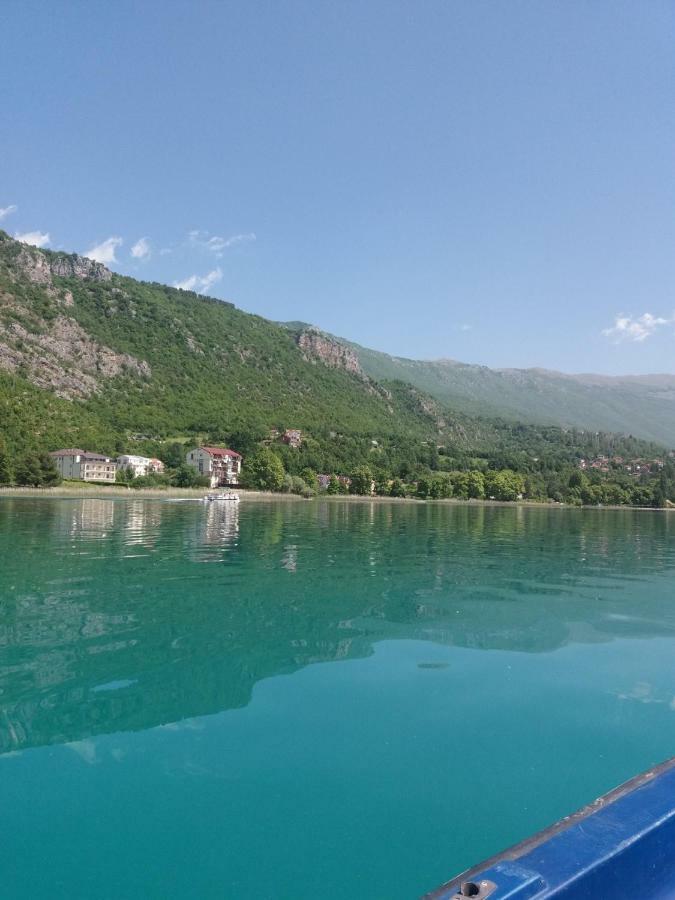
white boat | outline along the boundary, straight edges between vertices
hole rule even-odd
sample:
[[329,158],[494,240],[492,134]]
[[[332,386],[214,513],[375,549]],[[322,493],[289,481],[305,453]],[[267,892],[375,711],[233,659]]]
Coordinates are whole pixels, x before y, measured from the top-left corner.
[[229,502],[239,502],[240,498],[238,494],[234,492],[219,492],[217,493],[211,493],[204,496],[204,502],[213,502],[217,501],[222,502],[224,501]]

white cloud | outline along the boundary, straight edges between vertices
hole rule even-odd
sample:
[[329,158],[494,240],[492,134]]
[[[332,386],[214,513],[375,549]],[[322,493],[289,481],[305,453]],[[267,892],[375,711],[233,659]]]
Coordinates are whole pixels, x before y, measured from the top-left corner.
[[149,257],[151,253],[150,245],[148,239],[142,236],[131,248],[131,256],[136,259],[144,259]]
[[222,271],[219,267],[202,276],[194,274],[182,280],[174,282],[174,287],[188,291],[194,291],[200,294],[206,294],[217,282],[221,280],[223,275]]
[[40,248],[45,247],[49,245],[51,240],[49,233],[37,231],[31,231],[33,232],[19,233],[15,233],[15,240]]
[[642,342],[652,335],[659,327],[675,324],[675,315],[668,318],[656,316],[650,313],[645,313],[639,317],[627,316],[622,314],[617,316],[612,327],[603,329],[602,334],[612,339],[617,344],[625,341]]
[[8,206],[0,209],[0,220],[2,220],[13,213],[17,211],[18,207],[15,203]]
[[113,236],[93,247],[85,253],[85,256],[105,265],[117,262],[115,251],[123,242],[122,238]]
[[251,242],[256,241],[256,234],[252,232],[233,235],[227,238],[215,235],[209,237],[207,232],[196,230],[192,230],[188,235],[190,243],[210,252],[214,254],[217,258],[221,258],[225,250],[240,243]]
[[465,332],[472,330],[472,326],[470,324],[464,323],[459,326],[460,331]]

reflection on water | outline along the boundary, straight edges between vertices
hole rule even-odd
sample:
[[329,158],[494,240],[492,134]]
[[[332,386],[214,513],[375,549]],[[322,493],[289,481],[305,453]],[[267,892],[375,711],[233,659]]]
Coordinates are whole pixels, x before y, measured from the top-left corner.
[[225,503],[211,502],[206,505],[203,513],[196,522],[191,544],[193,549],[191,555],[192,561],[205,562],[218,562],[224,559],[225,554],[233,552],[236,548],[239,529],[239,505],[235,503]]
[[670,586],[674,562],[672,516],[632,511],[577,511],[367,503],[265,504],[243,505],[98,500],[44,501],[0,500],[0,535],[3,557],[0,615],[0,751],[47,744],[79,741],[96,734],[140,729],[246,705],[257,681],[317,662],[368,656],[383,639],[416,639],[450,646],[541,653],[572,643],[594,644],[629,637],[674,636],[675,617]]
[[520,839],[675,751],[675,680],[674,513],[349,502],[213,504],[122,500],[0,500],[0,808],[3,812],[3,896],[36,899],[250,897],[347,900],[415,897],[472,863]]

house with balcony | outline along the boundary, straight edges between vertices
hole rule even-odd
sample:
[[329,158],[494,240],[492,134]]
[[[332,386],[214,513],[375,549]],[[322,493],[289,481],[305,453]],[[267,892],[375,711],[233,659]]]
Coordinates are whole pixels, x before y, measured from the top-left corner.
[[240,454],[228,448],[218,447],[199,447],[186,453],[186,464],[196,469],[200,475],[208,477],[212,488],[224,486],[238,486],[241,471],[242,459]]
[[115,460],[104,455],[90,452],[80,449],[71,448],[54,451],[50,454],[60,475],[65,479],[80,480],[91,482],[115,483],[117,466]]

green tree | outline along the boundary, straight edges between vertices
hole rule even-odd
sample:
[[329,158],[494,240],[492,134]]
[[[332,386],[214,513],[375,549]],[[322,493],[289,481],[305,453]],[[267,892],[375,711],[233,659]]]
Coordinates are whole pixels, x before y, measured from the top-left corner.
[[503,501],[514,501],[525,492],[525,485],[523,476],[510,470],[503,470],[496,472],[490,472],[485,475],[485,486],[486,494],[492,499]]
[[364,496],[372,494],[372,488],[373,476],[370,468],[364,465],[356,468],[350,476],[351,482],[350,489],[352,494]]
[[308,487],[315,492],[318,490],[318,480],[316,471],[309,467],[305,467],[300,471],[300,476]]
[[116,474],[116,483],[128,485],[132,483],[135,479],[135,474],[132,468],[128,467],[118,467]]
[[611,505],[623,505],[629,502],[629,493],[619,484],[611,481],[603,484],[604,503]]
[[340,492],[340,483],[335,474],[331,475],[326,489],[326,493],[330,495],[338,495]]
[[652,506],[659,508],[667,507],[669,483],[666,474],[662,472],[656,485],[654,486],[652,500]]
[[185,463],[185,446],[178,442],[171,442],[160,450],[159,457],[167,467],[177,469]]
[[26,454],[23,458],[17,465],[15,471],[15,479],[17,484],[23,486],[30,486],[37,487],[41,485],[42,481],[42,471],[39,460],[35,454]]
[[9,485],[12,481],[12,474],[9,457],[4,439],[0,436],[0,485]]
[[302,477],[293,475],[295,476],[291,476],[292,481],[291,488],[292,493],[302,496],[312,496],[315,492]]
[[483,499],[485,496],[485,478],[482,472],[473,470],[467,474],[467,493],[469,498],[476,499]]
[[173,484],[178,487],[189,488],[204,486],[209,486],[209,477],[199,474],[195,468],[184,463],[181,463],[174,473],[172,480]]
[[430,492],[430,483],[428,479],[424,478],[419,478],[417,482],[416,495],[419,499],[428,499]]
[[383,474],[379,474],[375,481],[375,491],[376,495],[381,496],[388,496],[390,491],[390,487],[389,478]]
[[393,497],[402,498],[406,497],[406,491],[405,484],[399,479],[394,479],[391,486],[390,491],[390,496]]
[[40,468],[41,482],[42,486],[50,487],[59,485],[63,481],[60,475],[53,459],[49,454],[44,452],[39,455],[38,460]]
[[452,495],[460,499],[469,499],[469,473],[459,471],[451,472],[452,491]]
[[264,439],[265,435],[261,429],[241,429],[241,430],[230,432],[226,439],[229,447],[246,457],[255,453],[261,441]]
[[243,478],[245,486],[260,490],[279,491],[283,488],[285,471],[280,459],[270,448],[262,447],[244,461]]

